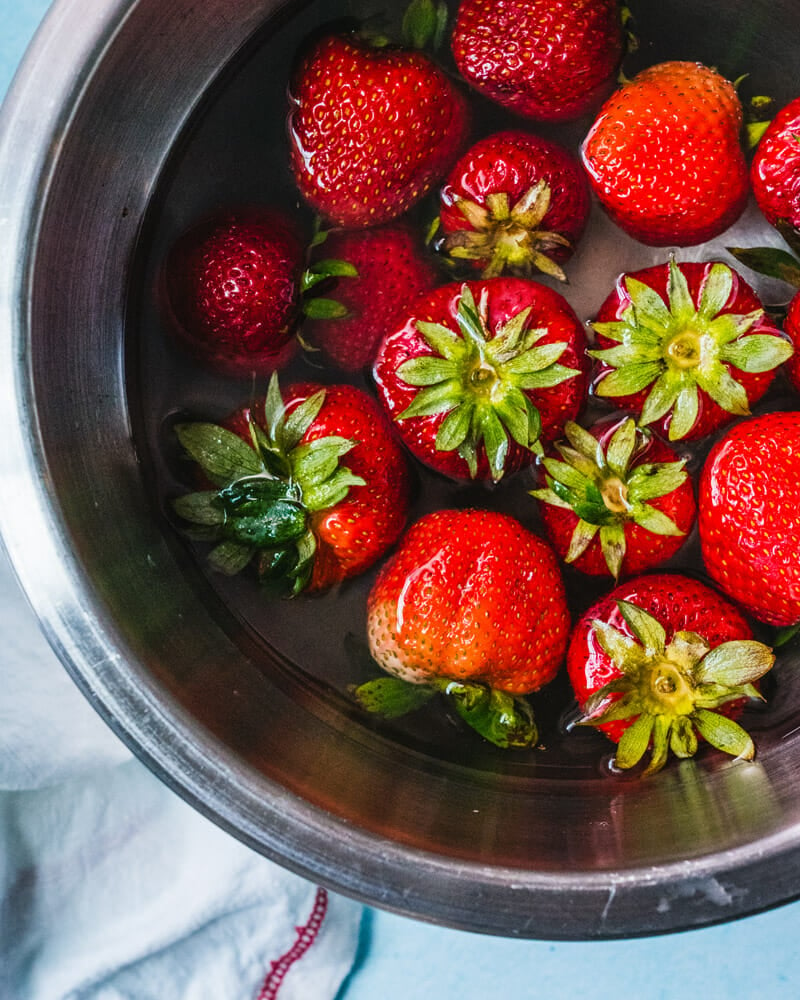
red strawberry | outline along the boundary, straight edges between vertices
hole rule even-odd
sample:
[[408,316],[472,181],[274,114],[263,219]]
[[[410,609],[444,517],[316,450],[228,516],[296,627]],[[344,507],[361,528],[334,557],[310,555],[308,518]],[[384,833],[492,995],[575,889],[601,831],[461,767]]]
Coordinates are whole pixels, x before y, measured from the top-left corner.
[[516,278],[495,278],[484,281],[448,284],[421,298],[400,318],[380,346],[374,368],[379,397],[415,457],[453,478],[498,479],[530,464],[541,447],[540,440],[549,441],[560,435],[567,420],[575,418],[583,404],[587,385],[583,327],[566,301],[556,292],[538,283]]
[[496,102],[522,115],[541,121],[563,121],[577,118],[600,99],[620,63],[623,52],[623,33],[617,0],[508,0],[500,4],[492,0],[461,0],[452,38],[452,50],[460,72],[473,87]]
[[366,570],[396,541],[406,521],[409,501],[409,480],[405,457],[374,399],[353,386],[296,385],[288,389],[283,400],[274,375],[266,397],[263,416],[243,409],[230,417],[225,427],[203,423],[179,425],[176,430],[182,446],[217,488],[181,497],[174,504],[179,516],[200,527],[200,536],[217,543],[210,556],[213,567],[230,574],[241,571],[255,556],[261,578],[288,577],[294,592],[321,590]]
[[768,221],[785,235],[791,241],[800,240],[800,98],[796,98],[780,111],[770,123],[758,145],[751,166],[751,181],[757,204]]
[[441,192],[440,226],[445,236],[441,247],[454,258],[470,260],[488,278],[508,272],[528,277],[536,270],[566,279],[559,265],[571,256],[584,230],[590,207],[588,184],[579,163],[561,145],[521,131],[508,131],[489,136],[476,143],[452,170]]
[[299,189],[313,207],[336,224],[354,228],[382,223],[401,215],[443,177],[458,156],[468,132],[468,112],[466,102],[449,78],[422,53],[390,47],[376,48],[355,35],[325,37],[313,47],[300,66],[290,90],[291,109],[288,119],[293,169]]
[[352,274],[336,277],[334,287],[325,289],[326,299],[307,298],[305,310],[311,321],[305,328],[314,343],[340,368],[353,373],[372,364],[380,341],[402,309],[436,285],[436,272],[418,244],[415,234],[409,226],[397,223],[366,230],[331,232],[324,243],[326,256],[351,264]]
[[761,698],[754,685],[775,663],[771,649],[752,640],[752,631],[737,609],[700,581],[680,575],[664,574],[640,577],[616,588],[586,612],[573,632],[567,656],[567,671],[585,720],[603,730],[618,746],[615,763],[622,768],[634,767],[652,745],[651,759],[645,773],[653,773],[663,766],[671,749],[678,757],[690,757],[697,751],[698,734],[719,750],[751,760],[755,749],[750,736],[729,716],[739,716],[746,698]]
[[692,62],[667,62],[646,69],[616,91],[602,108],[583,145],[583,159],[594,191],[611,218],[635,239],[652,246],[693,245],[708,241],[728,228],[744,210],[748,193],[748,170],[739,140],[744,113],[733,85],[711,69]]
[[385,715],[398,715],[439,691],[450,694],[458,711],[487,738],[502,745],[530,745],[537,737],[529,707],[514,696],[536,691],[554,678],[563,659],[569,628],[569,614],[557,561],[547,545],[506,514],[476,510],[441,510],[422,517],[405,535],[398,550],[382,568],[368,599],[368,636],[371,653],[380,667],[399,681],[384,679],[364,685],[355,692],[364,706]]
[[800,623],[800,511],[800,412],[774,412],[739,423],[718,442],[708,457],[701,478],[699,496],[699,524],[703,558],[709,574],[727,595],[741,604],[757,619],[777,626],[793,626]]
[[546,487],[531,494],[544,503],[542,513],[546,535],[560,557],[585,573],[596,575],[631,575],[659,565],[679,551],[694,523],[696,511],[691,481],[684,468],[685,463],[671,448],[645,430],[638,429],[634,420],[629,417],[614,421],[604,420],[585,430],[571,421],[565,427],[567,442],[558,443],[543,463],[546,473]]
[[733,269],[720,262],[678,264],[673,261],[620,277],[612,294],[604,302],[593,325],[597,349],[589,353],[600,362],[594,382],[597,395],[620,407],[640,413],[640,423],[662,430],[673,440],[701,438],[738,416],[750,414],[750,407],[762,397],[773,380],[775,369],[793,353],[791,345],[768,317],[753,289]]
[[796,293],[792,299],[784,325],[784,332],[789,336],[794,348],[794,353],[786,363],[785,368],[789,378],[795,388],[800,392],[800,293]]
[[191,228],[173,245],[165,266],[166,292],[175,334],[190,352],[218,373],[232,376],[267,375],[287,360],[293,348],[292,331],[298,312],[300,279],[303,268],[303,247],[291,221],[275,210],[248,209],[212,217]]

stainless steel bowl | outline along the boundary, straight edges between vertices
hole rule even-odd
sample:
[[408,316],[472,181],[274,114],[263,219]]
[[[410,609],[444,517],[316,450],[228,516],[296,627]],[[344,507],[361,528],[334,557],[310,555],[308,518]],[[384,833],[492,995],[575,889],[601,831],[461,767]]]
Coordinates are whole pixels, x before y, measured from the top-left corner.
[[[654,780],[638,783],[591,771],[497,758],[480,750],[432,754],[425,743],[364,722],[339,693],[262,645],[216,594],[174,537],[144,474],[136,369],[137,291],[146,286],[139,261],[154,195],[205,96],[259,32],[288,20],[288,8],[275,0],[110,0],[90,4],[56,0],[26,59],[3,110],[0,134],[0,307],[2,311],[2,532],[19,578],[64,664],[97,710],[149,767],[205,814],[251,846],[301,874],[373,904],[448,925],[498,934],[561,938],[611,937],[684,928],[744,915],[800,894],[800,699],[790,669],[782,671],[777,702],[759,725],[757,763],[743,765],[709,756],[671,767]],[[800,9],[795,0],[666,0],[644,14],[649,62],[679,50],[682,57],[711,61],[722,43],[731,66],[756,73],[760,87],[784,102],[800,92]],[[298,6],[324,17],[322,1]]]

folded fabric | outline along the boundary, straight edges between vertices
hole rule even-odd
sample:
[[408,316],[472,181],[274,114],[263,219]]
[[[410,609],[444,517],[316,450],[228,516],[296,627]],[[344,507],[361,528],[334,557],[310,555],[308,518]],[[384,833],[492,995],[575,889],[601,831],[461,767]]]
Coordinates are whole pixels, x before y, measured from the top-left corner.
[[4,556],[0,556],[0,629],[4,638],[0,691],[0,999],[15,1000],[333,1000],[356,954],[361,907],[349,900],[331,895],[256,854],[192,809],[136,761],[87,704],[46,643],[11,574]]

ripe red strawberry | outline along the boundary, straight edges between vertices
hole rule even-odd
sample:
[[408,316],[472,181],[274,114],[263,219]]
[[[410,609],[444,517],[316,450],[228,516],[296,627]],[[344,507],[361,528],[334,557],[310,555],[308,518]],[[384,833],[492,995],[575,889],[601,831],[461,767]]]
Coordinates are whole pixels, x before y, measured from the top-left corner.
[[288,120],[293,171],[301,193],[317,211],[336,224],[353,228],[372,225],[391,220],[407,210],[447,173],[462,149],[468,130],[467,102],[449,78],[423,53],[391,47],[376,48],[357,36],[327,36],[317,43],[302,61],[290,89],[291,108]]
[[418,300],[402,315],[381,345],[373,368],[379,396],[409,449],[420,460],[452,478],[498,479],[530,464],[541,447],[540,440],[551,441],[562,433],[565,422],[576,417],[584,402],[586,389],[585,339],[582,325],[562,296],[541,284],[516,278],[494,278],[489,280],[444,285]]
[[701,478],[699,494],[699,524],[703,558],[708,572],[725,593],[744,607],[757,619],[777,626],[793,626],[800,623],[800,506],[800,412],[774,412],[739,423],[718,442],[707,458]]
[[589,188],[583,171],[577,160],[559,144],[517,130],[493,134],[476,143],[454,167],[441,191],[440,223],[444,238],[441,246],[452,258],[468,260],[488,278],[507,272],[528,278],[537,270],[565,280],[560,264],[571,256],[584,230],[590,207]]
[[398,222],[374,229],[330,232],[324,244],[326,256],[350,264],[353,272],[333,279],[335,283],[332,288],[325,288],[325,299],[308,298],[305,305],[306,314],[311,320],[304,328],[304,333],[342,370],[354,372],[371,365],[380,342],[394,320],[404,307],[435,286],[437,278],[432,262],[424,254],[411,227]]
[[293,348],[292,333],[298,310],[304,250],[292,221],[276,211],[257,208],[217,215],[192,227],[172,247],[165,265],[166,295],[174,333],[191,353],[218,373],[233,376],[266,375],[287,361]]
[[702,243],[721,233],[736,220],[745,207],[749,187],[748,170],[739,139],[744,113],[733,85],[711,69],[692,62],[666,62],[646,69],[621,87],[608,99],[584,141],[582,152],[590,182],[601,203],[616,224],[640,242],[655,246],[687,246]]
[[780,111],[769,124],[757,147],[751,166],[751,182],[757,204],[768,221],[797,246],[800,239],[800,98],[796,98]]
[[800,292],[792,298],[784,325],[784,332],[789,336],[795,351],[785,365],[786,372],[793,386],[800,392]]
[[363,685],[355,694],[365,707],[385,715],[399,715],[440,691],[450,696],[459,712],[487,738],[501,745],[526,746],[537,740],[531,709],[516,696],[536,691],[554,678],[563,660],[569,629],[569,614],[557,561],[547,545],[506,514],[477,510],[441,510],[424,516],[406,533],[397,551],[381,570],[368,599],[368,638],[371,653],[379,666],[397,680],[386,678]]
[[618,406],[638,413],[641,425],[652,425],[674,440],[701,438],[739,416],[750,414],[750,407],[762,397],[773,380],[776,368],[792,354],[792,346],[768,317],[753,289],[733,269],[720,262],[678,264],[673,261],[620,277],[612,294],[604,302],[593,325],[597,349],[589,352],[599,363],[594,382],[597,395]]
[[698,747],[698,734],[715,747],[734,756],[752,759],[755,749],[751,738],[731,717],[740,715],[746,698],[761,698],[754,684],[770,669],[775,660],[770,648],[752,640],[752,630],[736,608],[698,580],[675,574],[643,576],[621,585],[587,611],[574,629],[567,656],[567,671],[585,720],[603,731],[618,744],[616,764],[623,769],[635,766],[651,745],[651,758],[645,773],[653,773],[663,767],[670,750],[678,757],[692,756]]
[[637,426],[631,417],[613,421],[605,419],[585,430],[571,421],[565,427],[567,442],[559,442],[544,460],[546,488],[533,491],[532,495],[543,502],[542,514],[545,531],[557,554],[580,570],[591,575],[631,575],[659,565],[679,551],[694,523],[696,512],[692,483],[684,468],[685,463],[669,446]]
[[521,115],[543,121],[564,121],[577,118],[601,98],[621,60],[624,46],[619,7],[615,0],[508,0],[500,4],[492,0],[461,0],[452,37],[452,50],[459,70],[470,84],[489,98]]
[[368,394],[352,386],[299,384],[287,389],[284,400],[273,375],[262,414],[241,410],[231,416],[224,427],[205,423],[179,425],[176,429],[181,444],[216,488],[183,496],[174,503],[179,516],[199,527],[199,537],[218,543],[209,556],[213,567],[232,575],[256,558],[261,579],[287,578],[294,592],[321,590],[366,570],[397,540],[406,520],[409,501],[409,480],[405,457],[377,404]]

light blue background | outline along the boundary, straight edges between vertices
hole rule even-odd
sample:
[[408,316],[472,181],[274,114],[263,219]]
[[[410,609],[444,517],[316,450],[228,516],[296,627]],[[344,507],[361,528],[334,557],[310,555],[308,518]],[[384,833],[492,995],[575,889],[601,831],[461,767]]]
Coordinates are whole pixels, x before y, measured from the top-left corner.
[[[657,1000],[800,1000],[800,902],[766,913],[721,926],[664,937],[600,943],[555,943],[506,940],[448,930],[373,910],[365,911],[362,937],[355,967],[338,1000],[511,1000],[558,1000],[573,996],[580,1000],[606,1000],[632,997]],[[28,43],[49,5],[48,0],[0,0],[0,94],[4,94]],[[182,1000],[166,991],[164,1000]]]

